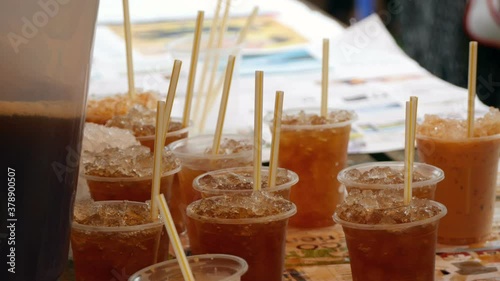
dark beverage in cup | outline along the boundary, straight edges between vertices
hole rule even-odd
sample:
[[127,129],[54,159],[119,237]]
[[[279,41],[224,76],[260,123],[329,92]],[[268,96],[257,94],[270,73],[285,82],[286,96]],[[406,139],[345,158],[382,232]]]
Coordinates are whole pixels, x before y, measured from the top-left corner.
[[20,0],[16,1],[0,1],[0,84],[2,88],[0,96],[0,149],[2,174],[0,178],[4,185],[0,190],[0,233],[7,236],[0,235],[0,262],[2,266],[0,281],[55,281],[60,277],[66,265],[68,254],[71,217],[78,176],[80,150],[92,47],[98,4],[98,0],[74,1],[49,0],[45,1]]
[[112,280],[118,276],[124,281],[135,272],[159,261],[159,251],[163,224],[159,219],[152,220],[149,207],[146,203],[123,201],[104,201],[94,202],[88,201],[76,205],[71,237],[76,281],[105,281]]
[[289,201],[263,192],[257,192],[250,195],[236,194],[210,197],[193,202],[187,207],[188,223],[188,233],[191,245],[192,254],[210,254],[220,253],[238,256],[244,259],[248,264],[249,268],[246,274],[242,276],[242,281],[253,281],[257,280],[276,281],[282,281],[285,259],[285,244],[288,219],[296,213],[296,206]]
[[347,244],[353,281],[381,281],[394,280],[409,281],[434,280],[435,272],[435,254],[438,225],[441,218],[446,215],[446,207],[440,203],[431,200],[414,198],[408,206],[404,205],[401,194],[396,190],[385,190],[375,193],[370,190],[356,190],[350,193],[344,202],[338,206],[334,215],[334,221],[342,226]]

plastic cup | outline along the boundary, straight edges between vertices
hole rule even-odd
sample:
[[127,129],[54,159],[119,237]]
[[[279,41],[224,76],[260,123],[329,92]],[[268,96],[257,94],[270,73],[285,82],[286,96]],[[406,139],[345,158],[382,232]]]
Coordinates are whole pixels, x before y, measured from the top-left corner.
[[[290,226],[307,228],[322,227],[333,225],[331,217],[336,207],[341,201],[343,197],[340,188],[340,184],[337,180],[337,174],[346,166],[347,154],[351,125],[356,118],[354,112],[351,112],[351,120],[332,124],[314,125],[288,125],[282,123],[280,141],[278,166],[297,172],[300,181],[292,191],[289,199],[297,205],[297,214],[290,219]],[[308,114],[320,114],[320,108],[297,109],[285,110],[282,115],[297,115],[301,110]],[[272,128],[272,114],[267,114],[264,120]],[[329,109],[328,112],[338,112],[338,110]]]
[[[166,135],[165,142],[165,146],[175,141],[189,137],[188,136],[190,127],[186,127],[175,131],[168,132]],[[137,136],[136,138],[141,144],[141,145],[149,147],[154,152],[155,135],[150,135],[148,136]],[[175,122],[182,122],[182,119],[178,118],[173,118],[172,116],[171,120]],[[192,125],[191,123],[190,126]]]
[[[204,127],[206,120],[217,120],[218,108],[218,99],[214,100],[210,106],[205,119],[201,119],[202,112],[204,107],[207,102],[208,90],[211,83],[214,91],[212,95],[222,91],[226,68],[229,56],[232,55],[236,57],[232,82],[232,89],[237,88],[239,81],[239,70],[241,59],[242,44],[237,44],[237,34],[231,33],[226,33],[224,37],[224,42],[220,48],[215,47],[217,43],[215,39],[213,48],[207,48],[209,33],[203,33],[201,38],[194,92],[195,93],[192,108],[193,115],[195,119],[195,127],[199,133],[212,133],[210,132],[205,132]],[[177,59],[182,60],[184,65],[190,66],[193,36],[189,35],[176,39],[167,45],[167,50],[173,59]],[[178,85],[178,95],[185,95],[187,87],[189,66],[181,69]],[[237,95],[229,97],[227,108],[227,116],[237,116],[239,107],[238,104],[240,100]],[[236,129],[240,125],[237,119],[226,119],[225,126],[226,129]],[[202,91],[200,88],[202,82],[204,69],[206,70],[204,85]],[[210,59],[207,63],[207,55]],[[213,67],[215,59],[216,67]]]
[[[275,197],[280,202],[284,202],[291,208],[281,208],[281,212],[255,218],[219,218],[208,215],[199,215],[195,210],[198,205],[202,204],[217,205],[218,208],[223,207],[228,209],[235,208],[233,198],[249,196],[241,195],[229,195],[210,197],[193,202],[187,207],[188,223],[188,233],[191,245],[191,253],[196,254],[220,253],[238,256],[247,261],[249,268],[246,274],[242,277],[241,281],[253,281],[257,280],[276,281],[282,281],[285,259],[286,232],[288,219],[296,213],[296,208],[294,204],[284,199]],[[248,205],[243,208],[253,208]]]
[[[168,239],[162,238],[164,234],[162,221],[159,220],[154,222],[130,226],[117,226],[113,227],[85,225],[75,222],[72,223],[71,242],[75,272],[75,281],[81,281],[92,280],[96,281],[101,280],[112,280],[118,276],[120,280],[125,280],[133,273],[143,268],[156,263],[166,257],[165,253],[160,253],[159,249],[163,250],[168,249]],[[101,204],[105,206],[126,204],[133,205],[146,205],[146,203],[121,201],[101,201],[94,204]],[[137,216],[125,216],[124,219],[137,219]],[[164,258],[159,259],[160,255]]]
[[[191,270],[196,280],[205,281],[237,281],[241,280],[241,276],[248,270],[248,265],[244,259],[235,256],[220,254],[206,254],[187,257]],[[128,279],[130,281],[184,281],[177,259],[168,261],[152,265],[137,272]]]
[[[103,177],[87,175],[83,175],[84,179],[86,179],[92,199],[97,201],[116,200],[126,200],[131,201],[144,202],[151,199],[152,180],[152,176],[142,177]],[[180,167],[163,174],[160,183],[160,193],[164,194],[166,198],[170,198],[174,178],[174,174],[180,171]]]
[[[231,168],[218,170],[205,173],[195,178],[193,182],[193,188],[201,193],[202,197],[205,198],[220,195],[228,195],[236,193],[243,193],[249,195],[253,192],[253,167],[238,167],[236,168]],[[263,187],[262,189],[274,195],[276,195],[288,200],[290,199],[290,193],[291,189],[299,180],[298,175],[292,171],[281,168],[278,168],[278,174],[284,178],[286,178],[283,183],[271,188],[267,188]],[[218,177],[221,176],[231,176],[231,184],[221,183],[219,180],[219,184],[215,185],[203,182],[203,179],[207,177]],[[267,187],[267,176],[269,171],[269,167],[262,167],[261,172]],[[237,184],[238,188],[233,187]]]
[[435,254],[437,234],[439,220],[446,215],[446,207],[440,203],[433,201],[428,202],[439,209],[440,213],[432,217],[422,220],[399,224],[363,224],[350,222],[340,219],[336,212],[333,217],[334,221],[342,226],[344,233],[349,254],[351,270],[353,281],[377,281],[398,280],[403,281],[434,280],[435,272]]
[[[181,169],[178,174],[180,187],[172,191],[171,208],[177,208],[182,217],[174,218],[178,232],[183,233],[185,229],[186,216],[185,211],[187,206],[191,203],[201,198],[201,194],[197,191],[193,189],[193,180],[198,176],[209,171],[233,167],[248,166],[252,165],[253,157],[253,150],[246,150],[235,153],[214,155],[210,153],[206,153],[206,149],[211,149],[214,137],[213,135],[201,135],[199,136],[191,137],[171,143],[168,147],[181,162]],[[252,144],[253,139],[239,135],[233,135],[229,134],[222,136],[221,140],[230,139]]]
[[[388,184],[380,183],[379,178],[374,179],[375,183],[367,183],[348,175],[355,169],[363,173],[375,168],[387,168],[396,169],[403,172],[404,168],[404,162],[399,162],[394,161],[390,162],[372,162],[355,165],[344,169],[338,174],[337,178],[345,187],[348,194],[351,189],[368,190],[372,190],[374,193],[384,189],[400,189],[403,194],[404,192],[404,183],[396,183]],[[442,181],[445,177],[444,172],[440,169],[434,166],[422,163],[416,163],[415,161],[413,171],[418,173],[429,179],[420,181],[415,181],[415,177],[412,186],[412,196],[423,199],[427,199],[434,200],[435,191],[438,182]],[[399,179],[403,178],[403,174],[397,178]]]
[[476,137],[468,139],[454,140],[430,137],[422,135],[417,135],[417,151],[419,159],[424,162],[441,168],[447,177],[439,183],[436,192],[436,200],[446,205],[449,214],[442,220],[438,235],[438,243],[460,245],[476,243],[486,240],[491,234],[495,207],[496,187],[500,146],[500,134],[486,137]]

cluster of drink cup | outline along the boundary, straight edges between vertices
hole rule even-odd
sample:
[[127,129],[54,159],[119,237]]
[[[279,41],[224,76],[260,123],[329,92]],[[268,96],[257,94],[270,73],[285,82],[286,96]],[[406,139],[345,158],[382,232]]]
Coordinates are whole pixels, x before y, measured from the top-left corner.
[[[424,163],[415,163],[413,171],[423,177],[412,184],[415,197],[411,206],[401,206],[399,201],[389,208],[383,196],[403,192],[402,182],[381,182],[379,173],[374,181],[361,180],[362,175],[374,169],[402,169],[403,162],[374,162],[346,168],[351,124],[357,118],[354,112],[331,109],[330,117],[344,116],[333,122],[305,124],[282,121],[278,165],[278,182],[274,188],[266,188],[264,175],[263,193],[252,192],[252,140],[238,135],[225,135],[222,139],[242,145],[239,150],[229,146],[225,153],[213,154],[209,152],[214,136],[188,136],[187,128],[167,134],[165,153],[172,165],[161,175],[160,191],[167,199],[178,233],[187,235],[184,246],[190,250],[189,264],[197,280],[253,281],[260,280],[279,281],[283,276],[287,227],[318,228],[339,224],[343,229],[349,254],[353,280],[433,280],[436,243],[461,245],[485,242],[491,235],[500,144],[500,133],[460,139],[449,138],[445,127],[439,136],[419,132],[416,137],[418,158]],[[183,280],[177,260],[169,260],[169,239],[160,220],[151,220],[149,215],[152,175],[136,176],[84,175],[93,201],[87,205],[76,204],[72,225],[70,215],[77,178],[86,89],[98,1],[47,1],[51,6],[38,6],[38,2],[23,1],[0,10],[0,30],[18,41],[0,42],[0,49],[23,53],[17,56],[6,53],[0,82],[4,87],[4,95],[0,101],[0,132],[7,136],[0,144],[10,178],[15,178],[15,184],[9,184],[8,198],[16,204],[9,213],[18,247],[2,248],[10,250],[10,266],[17,263],[15,280],[55,280],[63,272],[70,237],[77,281],[124,280]],[[35,27],[36,20],[50,15],[49,11],[56,8],[59,12],[41,32]],[[284,111],[284,116],[319,115],[320,109],[305,109]],[[406,221],[394,216],[402,208],[415,216]],[[143,145],[153,148],[151,136],[138,138]],[[26,19],[16,30],[11,23]],[[272,115],[263,119],[272,128]],[[351,213],[355,205],[362,213]],[[223,189],[226,180],[231,189]],[[35,34],[19,37],[28,31]],[[267,175],[267,168],[262,168],[262,174]]]

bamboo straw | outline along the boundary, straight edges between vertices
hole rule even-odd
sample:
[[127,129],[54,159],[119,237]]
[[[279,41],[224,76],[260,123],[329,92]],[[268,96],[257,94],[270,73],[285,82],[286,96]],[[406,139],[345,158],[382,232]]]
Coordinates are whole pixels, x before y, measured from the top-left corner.
[[322,85],[321,108],[321,116],[325,118],[327,117],[328,111],[327,113],[328,103],[328,95],[329,73],[329,39],[324,38],[326,39],[323,39],[323,43],[322,68]]
[[411,201],[412,195],[413,168],[414,158],[415,143],[416,121],[417,104],[418,100],[417,97],[411,97],[409,102],[406,102],[405,134],[405,167],[404,182],[405,186],[404,191],[404,204],[409,205]]
[[477,52],[478,44],[474,41],[469,42],[469,60],[468,83],[468,114],[467,116],[468,120],[467,135],[469,138],[474,136],[474,104],[476,92],[477,65]]
[[235,58],[234,56],[229,56],[225,74],[224,86],[220,105],[218,118],[212,149],[212,154],[218,154],[222,133],[225,116],[228,99],[229,94],[231,85],[234,68]]
[[221,24],[219,30],[216,48],[215,53],[213,57],[213,62],[211,65],[212,67],[210,73],[210,77],[208,81],[209,82],[208,87],[206,91],[206,98],[203,109],[202,114],[201,120],[198,120],[199,124],[200,132],[204,132],[205,121],[208,114],[208,110],[209,110],[208,106],[210,102],[211,96],[213,96],[214,87],[214,83],[215,83],[218,65],[219,65],[220,53],[223,48],[224,34],[225,36],[227,25],[227,21],[229,13],[231,3],[229,2],[232,0],[226,0],[226,4]]
[[164,195],[160,194],[155,196],[155,202],[158,204],[161,215],[163,219],[163,222],[169,236],[172,245],[183,276],[184,280],[189,281],[195,281],[195,280],[184,251],[178,234],[176,230],[175,225],[166,201]]
[[151,193],[151,217],[154,222],[158,219],[158,208],[156,204],[155,197],[159,193],[160,189],[161,171],[161,167],[164,139],[162,140],[164,124],[165,119],[164,116],[165,106],[165,102],[161,101],[158,101],[157,104],[156,127],[155,132],[154,155],[153,178]]
[[[205,102],[207,103],[207,110],[204,110],[201,119],[201,123],[205,120],[209,110],[213,108],[213,104],[215,103],[217,95],[220,91],[222,87],[223,83],[223,76],[220,76],[218,81],[215,87],[211,91],[207,93],[207,97]],[[241,31],[236,42],[236,46],[243,44],[254,21],[257,15],[259,9],[256,5],[247,19],[244,26]],[[233,54],[236,58],[241,50],[238,48],[231,53]]]
[[197,90],[197,97],[195,105],[194,116],[193,120],[197,120],[198,113],[200,110],[201,103],[201,99],[204,94],[205,82],[208,69],[211,59],[211,55],[210,51],[213,45],[218,23],[222,0],[218,0],[212,21],[209,37],[207,43],[205,47],[205,54],[204,61],[199,84]]
[[269,169],[268,182],[269,182],[268,187],[271,188],[275,187],[276,183],[276,179],[278,164],[279,149],[280,137],[281,124],[283,103],[284,93],[283,91],[277,91],[276,93],[274,114],[273,123],[271,150]]
[[254,190],[259,191],[261,190],[261,177],[262,155],[262,126],[263,96],[263,71],[255,71],[255,96],[254,129],[254,139],[253,170]]
[[196,75],[196,71],[198,62],[198,58],[200,45],[200,41],[203,27],[204,11],[198,11],[194,35],[191,57],[187,88],[186,91],[186,97],[185,101],[183,117],[182,122],[182,126],[185,128],[189,126],[189,123],[191,108],[193,94]]
[[179,60],[175,60],[174,65],[172,71],[169,87],[167,95],[165,104],[165,108],[163,118],[165,119],[164,123],[164,127],[162,128],[163,136],[162,134],[163,145],[164,145],[167,133],[169,128],[170,118],[172,110],[178,82],[181,68],[183,62]]
[[126,60],[127,64],[128,84],[128,93],[130,98],[133,99],[136,97],[135,86],[134,74],[133,59],[132,53],[133,49],[132,48],[132,44],[130,20],[129,5],[128,0],[123,0],[124,27],[124,31],[126,47]]

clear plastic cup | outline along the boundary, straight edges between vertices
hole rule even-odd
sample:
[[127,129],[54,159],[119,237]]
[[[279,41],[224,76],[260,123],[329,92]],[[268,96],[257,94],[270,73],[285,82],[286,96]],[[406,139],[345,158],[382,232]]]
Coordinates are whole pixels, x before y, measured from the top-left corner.
[[[275,212],[270,211],[258,217],[253,217],[252,213],[260,211],[258,206],[265,201],[254,200],[254,195],[235,194],[231,195],[216,196],[199,200],[192,203],[187,207],[188,223],[188,232],[192,254],[201,254],[220,253],[238,256],[244,259],[249,264],[249,271],[242,277],[241,281],[253,281],[257,280],[282,281],[285,259],[286,231],[289,218],[296,213],[296,206],[289,201],[278,197],[271,197],[270,201],[281,203],[282,207]],[[198,206],[214,206],[214,210],[201,214],[197,212]],[[220,218],[220,213],[229,211],[233,217]],[[248,198],[242,203],[237,202],[243,198]]]
[[422,135],[416,135],[418,156],[421,161],[442,168],[446,177],[438,186],[436,193],[436,200],[446,205],[449,214],[441,221],[441,226],[438,233],[438,241],[443,244],[462,245],[476,243],[487,240],[492,233],[493,216],[494,216],[500,146],[500,134],[491,136],[457,140],[430,137]]
[[[400,180],[404,178],[404,162],[396,161],[392,161],[390,162],[373,162],[354,165],[344,169],[338,174],[337,178],[341,184],[343,184],[348,194],[351,189],[370,190],[377,192],[384,189],[399,189],[404,193],[404,183]],[[445,178],[444,172],[440,169],[434,166],[422,163],[414,163],[413,171],[428,179],[416,181],[415,177],[413,178],[412,189],[412,195],[418,198],[434,200],[434,197],[437,184]],[[378,173],[371,176],[366,175],[372,181],[370,182],[362,181],[352,173],[356,170],[362,173],[366,173],[374,168],[381,168],[385,169],[390,168],[393,179],[387,180],[387,173]],[[384,183],[389,181],[398,183]]]
[[[233,167],[250,166],[253,162],[253,149],[245,150],[234,153],[214,155],[205,151],[211,149],[214,137],[213,135],[198,135],[200,136],[191,137],[171,143],[168,147],[181,162],[181,170],[178,174],[180,187],[179,189],[172,190],[171,208],[177,208],[182,217],[178,218],[174,218],[178,232],[183,233],[185,229],[186,216],[185,211],[187,206],[191,203],[201,198],[201,194],[197,191],[193,189],[193,180],[198,176],[209,171]],[[227,139],[243,142],[249,145],[254,144],[251,138],[239,135],[228,134],[221,137],[221,142]]]
[[[290,226],[306,228],[333,226],[331,218],[336,206],[341,202],[343,195],[336,175],[347,165],[347,151],[352,123],[356,118],[355,112],[349,111],[350,119],[345,121],[331,124],[307,125],[293,125],[282,123],[280,141],[278,166],[297,172],[300,180],[292,191],[289,199],[297,205],[297,214],[290,219]],[[283,112],[283,116],[290,115],[298,115],[302,110],[307,114],[320,114],[320,108],[287,109]],[[267,114],[264,119],[272,130],[273,114]],[[341,112],[336,109],[329,109],[328,112]]]
[[[220,254],[208,254],[204,255],[187,256],[187,258],[195,279],[201,281],[240,281],[242,276],[248,269],[248,265],[244,259],[235,256]],[[127,281],[184,281],[181,270],[176,259],[152,265],[137,272],[130,277]]]
[[[207,100],[207,95],[213,96],[221,93],[227,64],[229,55],[236,56],[235,62],[234,73],[231,84],[233,89],[238,87],[239,81],[239,68],[240,68],[242,44],[237,44],[237,34],[231,33],[225,34],[223,43],[221,48],[216,47],[217,41],[215,39],[213,48],[207,48],[209,33],[203,33],[201,38],[196,77],[194,88],[194,97],[192,107],[192,111],[195,124],[195,128],[198,133],[214,133],[205,130],[206,120],[217,120],[218,110],[218,99]],[[191,33],[190,35],[176,39],[167,45],[167,50],[173,59],[177,59],[182,60],[184,65],[189,66],[191,59],[192,45],[193,37]],[[185,95],[187,87],[189,67],[183,67],[179,78],[177,95]],[[228,99],[227,112],[227,116],[237,116],[237,110],[242,107],[238,106],[240,100],[237,95],[233,95]],[[237,129],[239,124],[237,119],[227,119],[224,125],[226,129]],[[203,110],[206,104],[208,104],[208,110],[203,118]],[[205,69],[205,76],[203,89],[200,88],[203,80],[203,73]],[[208,90],[211,85],[213,92],[209,94]],[[214,59],[216,63],[215,69],[214,66]],[[207,56],[211,59],[206,60]]]
[[[204,198],[213,196],[237,193],[242,193],[251,194],[253,191],[253,167],[238,167],[236,168],[232,168],[217,170],[205,173],[195,178],[193,182],[193,188],[201,193]],[[289,200],[291,188],[299,181],[298,175],[292,171],[281,168],[278,168],[277,174],[280,179],[279,184],[272,188],[268,188],[268,179],[269,167],[262,167],[261,172],[263,185],[261,189],[283,198]],[[225,181],[221,180],[217,180],[215,185],[209,181],[203,181],[210,177],[231,177],[231,180]]]
[[[163,222],[158,219],[157,221],[129,226],[97,226],[81,224],[74,221],[72,225],[71,242],[75,272],[75,280],[111,280],[117,276],[124,280],[138,270],[164,260],[168,255],[163,251],[168,250],[168,236],[164,230]],[[123,201],[101,201],[92,203],[104,206],[145,206],[149,207],[146,203]],[[143,216],[133,213],[124,217],[110,211],[110,215],[117,219],[134,220],[146,220]]]
[[[152,176],[142,177],[104,177],[88,175],[83,175],[83,177],[87,182],[92,199],[97,201],[116,200],[126,200],[131,201],[144,202],[151,199],[152,180]],[[164,194],[166,198],[170,198],[172,191],[174,175],[181,170],[180,166],[175,169],[163,174],[160,183],[160,193]]]
[[353,281],[363,281],[367,280],[376,281],[399,280],[434,280],[435,272],[435,254],[438,225],[441,218],[446,215],[446,207],[440,203],[433,201],[428,201],[430,205],[437,207],[441,211],[432,217],[412,222],[397,224],[365,224],[349,222],[340,218],[336,211],[332,219],[342,226],[344,233],[349,254],[351,270]]

